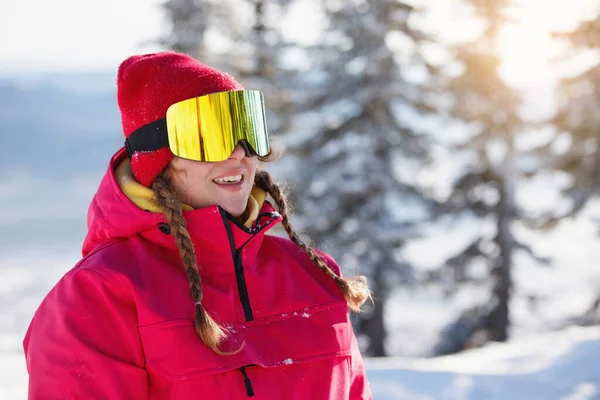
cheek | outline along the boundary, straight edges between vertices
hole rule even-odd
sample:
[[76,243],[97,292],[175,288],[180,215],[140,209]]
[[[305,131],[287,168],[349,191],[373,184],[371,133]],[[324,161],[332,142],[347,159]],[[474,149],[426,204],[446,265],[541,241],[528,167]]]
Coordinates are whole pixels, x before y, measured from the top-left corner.
[[257,169],[258,163],[258,159],[255,157],[253,157],[249,159],[248,165],[247,167],[250,172],[253,177]]
[[250,173],[248,179],[251,184],[250,187],[250,190],[254,184],[255,180],[256,172],[256,165],[254,168],[250,169],[249,168]]
[[205,182],[207,174],[206,168],[202,168],[198,165],[191,165],[191,168],[180,169],[177,173],[177,183],[184,192],[192,195],[198,192],[206,192],[206,182]]
[[175,170],[171,175],[171,182],[173,186],[177,192],[181,193],[182,191],[186,186],[187,177],[185,173],[184,173],[180,170]]
[[193,166],[195,167],[189,171],[189,180],[194,183],[202,185],[206,182],[211,171],[214,166],[210,164],[206,163],[199,163]]

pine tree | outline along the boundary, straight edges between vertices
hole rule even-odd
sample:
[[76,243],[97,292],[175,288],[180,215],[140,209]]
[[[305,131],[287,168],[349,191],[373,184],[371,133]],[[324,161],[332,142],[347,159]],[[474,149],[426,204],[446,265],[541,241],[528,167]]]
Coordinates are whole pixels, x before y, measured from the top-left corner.
[[[455,286],[449,292],[456,292],[464,284],[479,284],[489,288],[489,298],[464,311],[457,320],[446,328],[434,352],[438,354],[451,353],[489,341],[506,341],[509,335],[510,321],[510,303],[514,293],[513,270],[515,266],[515,253],[524,251],[540,264],[548,264],[550,260],[537,256],[530,245],[519,241],[515,235],[515,227],[541,228],[549,222],[548,212],[531,215],[517,200],[517,191],[538,173],[549,157],[540,149],[523,151],[517,144],[519,139],[528,134],[529,123],[521,118],[519,111],[522,100],[519,93],[503,81],[499,73],[500,60],[496,43],[499,31],[509,19],[507,13],[512,0],[464,0],[472,6],[474,15],[485,22],[485,29],[472,41],[455,46],[456,60],[462,64],[462,73],[448,79],[447,85],[454,98],[450,111],[451,116],[463,122],[472,133],[467,140],[452,147],[451,152],[456,156],[470,161],[465,171],[454,184],[448,200],[450,206],[460,211],[458,215],[468,214],[483,226],[470,243],[446,262],[445,268],[450,268]],[[482,264],[487,272],[473,277],[470,267]]]
[[[557,167],[573,176],[573,184],[568,193],[577,205],[577,210],[581,209],[590,197],[600,192],[600,129],[600,61],[597,60],[575,76],[564,77],[559,88],[559,102],[558,111],[552,122],[562,134],[561,140],[569,139],[570,147],[558,158]],[[555,37],[568,40],[571,46],[565,57],[566,58],[591,50],[600,50],[600,14],[594,19],[582,22],[574,31],[566,33],[557,33]]]
[[[574,205],[572,214],[579,213],[592,197],[597,197],[600,192],[600,59],[596,57],[579,68],[579,73],[561,79],[558,94],[559,98],[558,110],[552,121],[560,134],[560,139],[568,144],[567,148],[561,150],[560,155],[555,162],[555,167],[573,177],[571,186],[564,191],[571,198]],[[588,20],[581,22],[574,31],[556,33],[555,37],[569,44],[563,60],[600,50],[600,8],[597,14]],[[600,323],[600,293],[582,318],[582,323]]]
[[414,182],[406,182],[397,171],[409,164],[415,169],[428,162],[428,138],[415,127],[415,118],[433,111],[427,102],[428,82],[435,69],[422,57],[420,45],[429,38],[410,24],[411,17],[420,12],[407,2],[394,0],[348,1],[325,0],[320,2],[327,24],[318,43],[306,49],[310,65],[306,74],[303,95],[306,99],[300,107],[289,135],[288,145],[302,161],[303,168],[298,171],[292,187],[302,229],[321,247],[339,261],[346,274],[362,273],[368,276],[371,288],[375,294],[375,302],[367,312],[360,314],[356,326],[369,343],[365,353],[374,356],[387,356],[385,313],[389,294],[394,287],[416,283],[414,272],[397,254],[407,239],[416,235],[414,225],[429,218],[436,211],[437,203],[426,196]]
[[269,118],[269,130],[277,132],[281,130],[286,121],[285,116],[290,103],[287,87],[293,85],[294,71],[283,70],[277,65],[284,51],[292,45],[285,42],[281,33],[282,26],[278,22],[291,0],[168,0],[161,4],[171,27],[161,43],[172,50],[184,52],[207,64],[231,74],[247,88],[261,90],[265,95]]
[[209,25],[210,16],[213,15],[214,2],[198,2],[191,0],[169,0],[162,3],[162,7],[170,24],[170,27],[166,36],[160,40],[161,44],[175,51],[186,53],[198,57],[204,48],[204,38]]

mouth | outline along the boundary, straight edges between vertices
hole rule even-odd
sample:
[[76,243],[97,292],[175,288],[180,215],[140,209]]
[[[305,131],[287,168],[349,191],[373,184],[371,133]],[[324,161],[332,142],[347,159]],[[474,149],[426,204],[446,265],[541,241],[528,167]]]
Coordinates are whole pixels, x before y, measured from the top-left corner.
[[212,180],[219,188],[231,192],[238,192],[242,190],[245,186],[245,182],[244,175],[237,172],[230,172],[229,174],[223,175],[219,177]]
[[243,175],[229,175],[231,176],[226,176],[218,178],[213,179],[213,182],[220,185],[234,185],[243,182]]

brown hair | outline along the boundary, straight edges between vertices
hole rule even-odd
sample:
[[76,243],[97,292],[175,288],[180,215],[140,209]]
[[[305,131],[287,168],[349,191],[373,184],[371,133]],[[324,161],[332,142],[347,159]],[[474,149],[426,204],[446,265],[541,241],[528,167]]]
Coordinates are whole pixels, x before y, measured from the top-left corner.
[[156,199],[157,203],[163,210],[180,253],[188,280],[192,297],[196,307],[195,328],[198,335],[204,343],[217,353],[222,354],[226,354],[217,349],[221,341],[226,335],[226,332],[206,311],[201,304],[203,295],[198,268],[197,259],[189,233],[187,229],[187,225],[182,213],[182,204],[178,197],[171,183],[169,175],[169,167],[167,167],[156,177],[152,184],[152,188],[156,194]]
[[354,277],[350,277],[345,279],[337,275],[315,251],[313,248],[304,242],[294,229],[289,219],[287,200],[278,185],[273,182],[272,178],[268,172],[262,170],[256,172],[255,185],[264,190],[273,198],[282,217],[282,224],[290,239],[303,250],[316,265],[327,275],[333,279],[342,292],[350,309],[354,311],[360,311],[360,307],[367,299],[371,299],[371,293],[368,287],[366,277],[362,276]]
[[[227,336],[227,331],[214,321],[202,306],[202,289],[197,261],[192,242],[182,212],[182,204],[170,181],[170,171],[168,166],[155,179],[152,184],[152,188],[156,193],[156,202],[163,210],[182,258],[189,284],[192,297],[196,304],[195,328],[198,335],[205,344],[218,354],[232,354],[223,352],[218,349],[219,344]],[[269,173],[262,170],[257,170],[255,178],[255,185],[264,190],[273,198],[283,219],[282,223],[290,239],[303,250],[318,267],[327,275],[333,279],[342,292],[349,307],[355,311],[359,311],[361,306],[366,300],[371,298],[371,294],[364,276],[344,278],[337,275],[315,251],[300,238],[291,225],[288,214],[288,207],[286,197],[278,186],[273,181]],[[279,158],[282,152],[282,147],[277,146],[273,153],[260,160],[266,162]]]

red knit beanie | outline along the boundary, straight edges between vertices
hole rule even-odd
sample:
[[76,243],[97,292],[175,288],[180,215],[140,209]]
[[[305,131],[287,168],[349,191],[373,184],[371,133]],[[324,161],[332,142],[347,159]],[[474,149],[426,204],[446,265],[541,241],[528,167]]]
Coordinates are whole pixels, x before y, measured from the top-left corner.
[[[174,52],[162,52],[158,53],[132,56],[121,63],[118,70],[117,83],[117,96],[121,115],[123,131],[126,138],[138,128],[165,117],[168,108],[173,104],[187,99],[212,93],[244,89],[232,76],[202,64],[188,55]],[[169,147],[158,150],[134,153],[131,158],[131,168],[136,181],[149,188],[154,179],[167,165],[173,157]]]

